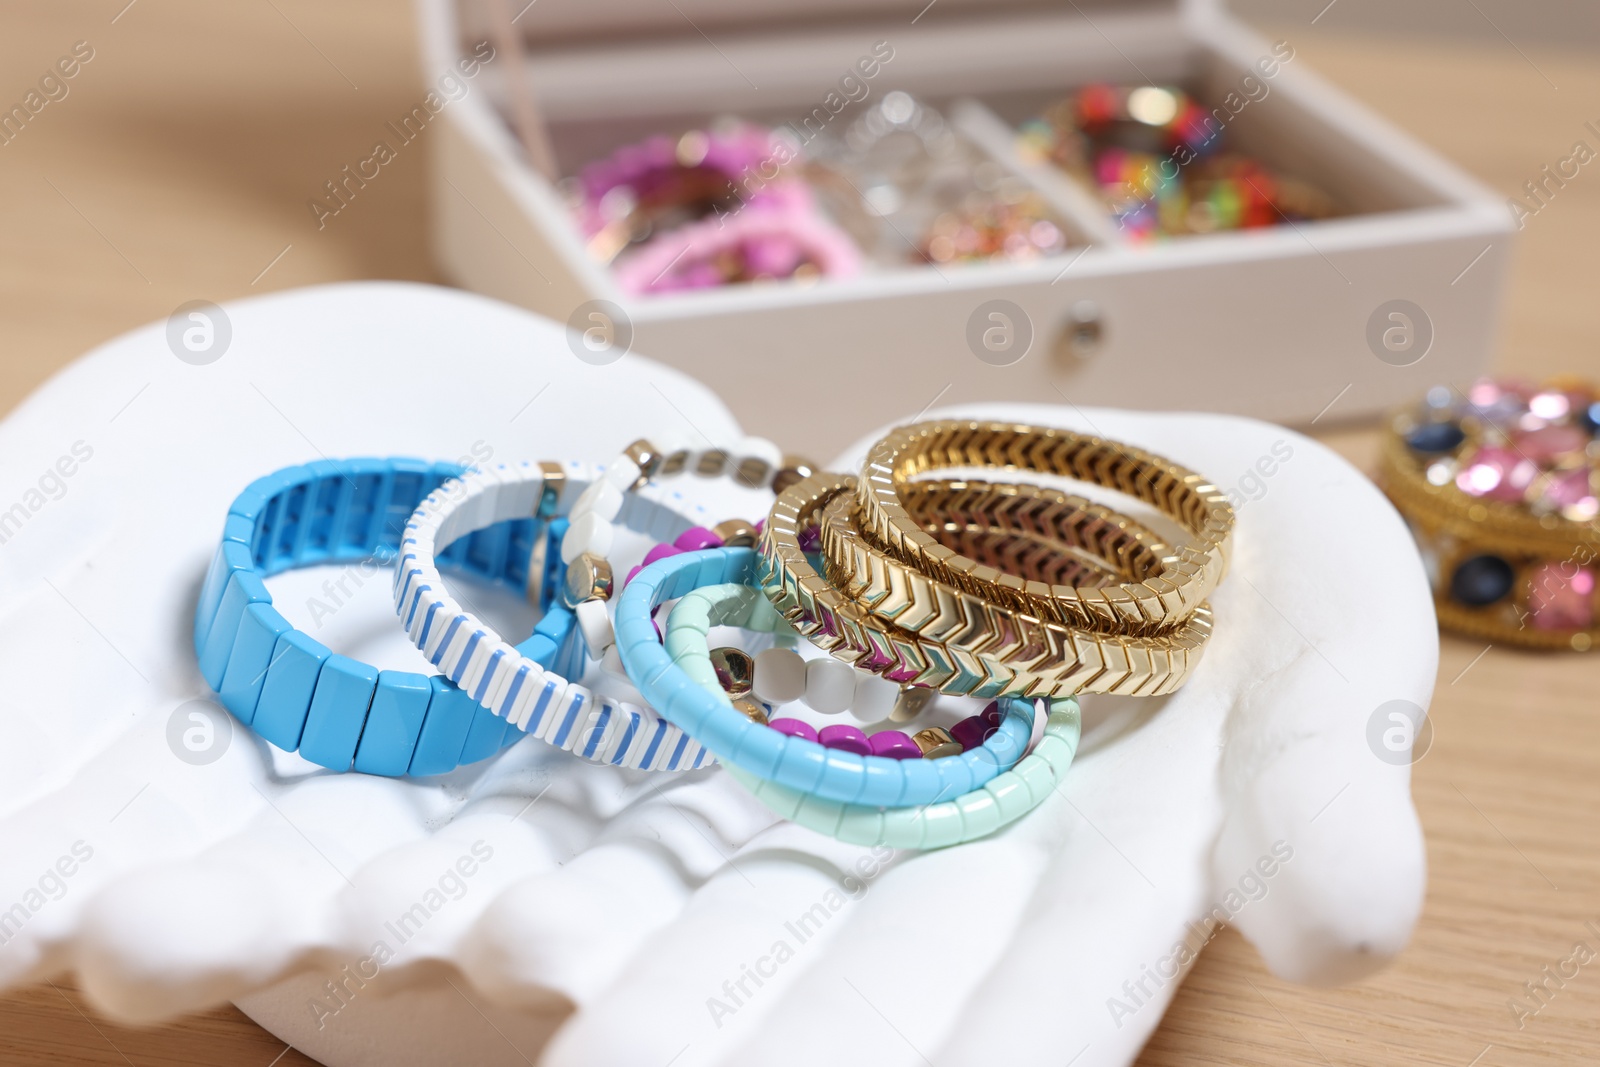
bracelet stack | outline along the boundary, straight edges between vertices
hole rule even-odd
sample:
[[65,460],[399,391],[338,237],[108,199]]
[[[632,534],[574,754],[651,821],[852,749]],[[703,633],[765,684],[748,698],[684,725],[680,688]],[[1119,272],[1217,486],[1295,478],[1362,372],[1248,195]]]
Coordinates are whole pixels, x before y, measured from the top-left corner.
[[[475,470],[408,459],[327,461],[284,470],[251,484],[233,505],[197,607],[194,638],[201,672],[227,708],[272,743],[327,768],[390,775],[433,775],[488,756],[526,733],[583,760],[636,770],[691,771],[716,763],[784,818],[849,842],[932,849],[986,836],[1042,803],[1065,776],[1080,738],[1079,692],[1155,696],[1173,692],[1196,667],[1212,628],[1208,598],[1227,572],[1234,515],[1223,494],[1197,474],[1152,454],[1084,434],[1015,424],[944,420],[899,428],[872,447],[858,476],[826,473],[758,438],[705,450],[640,438],[607,465],[531,461]],[[431,673],[377,670],[337,654],[291,626],[273,607],[263,579],[289,568],[356,561],[369,568],[393,561],[396,618]],[[517,589],[542,612],[532,635],[514,645],[445,586],[450,568]],[[714,515],[662,481],[688,472],[772,491],[771,511],[756,520]],[[1155,511],[1176,542],[1141,521],[1056,487],[967,477],[997,470],[1074,480],[1123,494]],[[714,644],[715,628],[732,628],[750,637]]]
[[[792,487],[777,500],[762,540],[762,588],[795,628],[839,658],[901,682],[967,695],[1050,697],[1089,691],[1155,696],[1178,688],[1196,665],[1210,632],[1210,610],[1203,600],[1226,572],[1234,513],[1221,492],[1193,473],[1155,456],[1085,435],[1009,424],[942,422],[903,428],[873,446],[861,479],[823,474]],[[1136,523],[1075,508],[1047,492],[1010,511],[1015,526],[1097,551],[1124,581],[1100,588],[1052,584],[1029,573],[1011,573],[953,551],[918,526],[898,500],[901,488],[915,474],[958,467],[1031,470],[1103,485],[1153,505],[1194,537],[1182,549],[1168,550]],[[808,555],[809,545],[821,546],[821,571]],[[1028,500],[1019,486],[1014,501]]]
[[1432,585],[1440,624],[1473,637],[1535,648],[1591,650],[1599,639],[1596,561],[1600,553],[1600,397],[1588,382],[1560,380],[1541,387],[1514,381],[1481,380],[1462,392],[1441,386],[1430,392],[1421,405],[1394,415],[1383,443],[1380,484],[1413,529]]

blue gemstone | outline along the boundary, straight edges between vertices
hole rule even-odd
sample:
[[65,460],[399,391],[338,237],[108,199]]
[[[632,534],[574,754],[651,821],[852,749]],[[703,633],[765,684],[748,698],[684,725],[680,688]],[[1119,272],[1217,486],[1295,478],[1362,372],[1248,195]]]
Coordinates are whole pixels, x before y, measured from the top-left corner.
[[1418,427],[1406,436],[1406,443],[1415,452],[1426,454],[1439,454],[1452,451],[1464,441],[1466,435],[1459,425],[1453,422],[1431,422]]
[[1592,435],[1600,434],[1600,402],[1596,402],[1580,410],[1577,415],[1577,423]]
[[1480,607],[1495,603],[1509,594],[1514,584],[1514,570],[1507,561],[1497,556],[1485,554],[1468,558],[1457,566],[1451,578],[1450,595],[1456,601],[1467,606]]

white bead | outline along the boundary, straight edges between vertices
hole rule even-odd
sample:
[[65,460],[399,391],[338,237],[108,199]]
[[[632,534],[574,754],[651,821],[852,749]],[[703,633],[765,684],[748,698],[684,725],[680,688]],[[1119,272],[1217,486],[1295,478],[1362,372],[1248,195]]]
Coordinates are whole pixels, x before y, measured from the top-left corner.
[[572,510],[571,517],[575,519],[585,514],[595,514],[609,521],[614,521],[623,504],[623,492],[608,481],[602,479],[591,484],[579,497]]
[[806,693],[807,675],[806,661],[797,653],[789,649],[773,647],[756,654],[753,684],[753,691],[760,700],[770,704],[780,704],[800,699]]
[[670,429],[649,434],[646,439],[652,443],[663,457],[668,456],[680,451],[685,451],[693,448],[693,443],[688,435],[677,430]]
[[887,719],[892,711],[900,689],[897,683],[866,671],[858,671],[855,683],[854,698],[851,710],[853,715],[863,722],[872,723]]
[[610,521],[592,512],[572,520],[561,546],[561,557],[563,562],[569,564],[586,552],[608,559],[614,540],[614,529]]
[[812,710],[824,714],[839,714],[849,709],[855,690],[855,669],[848,664],[828,656],[809,660],[806,665],[805,700]]
[[616,458],[606,471],[604,475],[604,481],[622,492],[632,489],[641,472],[639,466],[628,456],[623,455]]
[[605,602],[600,600],[583,601],[574,609],[577,621],[590,654],[594,658],[602,658],[607,650],[615,644],[613,625],[607,611]]
[[601,670],[609,676],[620,679],[627,680],[626,671],[620,659],[620,653],[618,647],[614,643],[606,649],[601,662]]

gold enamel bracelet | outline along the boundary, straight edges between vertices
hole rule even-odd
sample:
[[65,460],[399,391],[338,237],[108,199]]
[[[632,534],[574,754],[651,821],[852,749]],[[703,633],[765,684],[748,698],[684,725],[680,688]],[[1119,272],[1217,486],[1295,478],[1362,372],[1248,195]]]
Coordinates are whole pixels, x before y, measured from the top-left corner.
[[[1234,514],[1224,494],[1200,475],[1151,453],[1065,430],[1008,423],[946,420],[901,427],[877,443],[869,452],[857,490],[861,530],[886,551],[923,572],[977,596],[1064,625],[1111,633],[1157,633],[1178,625],[1198,610],[1224,575],[1230,556]],[[1191,534],[1193,541],[1173,552],[1158,574],[1106,587],[1051,585],[1029,581],[950,550],[912,521],[899,498],[906,484],[920,473],[957,468],[1022,470],[1067,477],[1113,489],[1152,505]]]
[[[1126,660],[1131,676],[1106,679],[1112,691],[1140,695],[1149,686],[1161,685],[1160,668],[1187,663],[1187,656],[1174,660],[1173,652],[1189,650],[1198,633],[1153,635],[1105,635],[1036,619],[915,571],[875,546],[852,524],[853,495],[845,491],[830,498],[818,515],[826,576],[832,585],[877,618],[926,639],[957,648],[980,649],[1004,663],[1021,666],[1019,673],[1046,673],[1036,652],[1065,646],[1075,632],[1079,644],[1098,643],[1108,667]],[[1147,657],[1152,669],[1146,674],[1141,667]],[[1115,641],[1115,654],[1104,648],[1109,641]]]
[[790,487],[774,504],[761,540],[760,584],[771,602],[801,632],[836,657],[904,684],[933,687],[945,693],[978,696],[1056,697],[1084,691],[1156,695],[1177,689],[1196,665],[1211,627],[1210,609],[1202,605],[1170,635],[1149,637],[1094,633],[1044,621],[977,597],[969,601],[976,614],[967,630],[937,641],[878,618],[819,574],[802,549],[802,536],[810,541],[823,508],[837,495],[854,491],[855,478],[824,473]]

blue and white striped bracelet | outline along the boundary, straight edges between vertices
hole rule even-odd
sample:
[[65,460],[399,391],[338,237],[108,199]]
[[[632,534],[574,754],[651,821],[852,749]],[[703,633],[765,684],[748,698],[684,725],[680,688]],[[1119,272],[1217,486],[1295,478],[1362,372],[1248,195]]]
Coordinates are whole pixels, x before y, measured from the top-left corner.
[[[572,679],[581,671],[552,669],[542,658],[538,635],[527,645],[514,649],[450,596],[436,567],[437,547],[506,520],[529,515],[553,516],[568,508],[602,474],[603,468],[585,464],[522,463],[468,472],[428,494],[405,527],[395,588],[396,611],[416,647],[483,706],[521,730],[593,762],[649,770],[688,770],[710,763],[712,757],[700,743],[650,709],[599,695]],[[699,514],[686,515],[642,492],[629,492],[614,521],[657,540],[669,541],[701,522]],[[542,597],[549,612],[565,609],[548,584]]]
[[[289,624],[275,608],[262,578],[293,568],[325,564],[386,562],[397,557],[402,527],[424,495],[463,471],[459,465],[404,458],[322,461],[284,469],[253,482],[231,505],[222,539],[201,589],[193,637],[202,674],[234,717],[273,744],[330,769],[392,776],[437,774],[488,757],[521,736],[442,677],[376,668],[338,654]],[[458,540],[442,559],[452,566],[521,591],[530,588],[529,565],[538,541],[552,537],[543,585],[560,584],[559,530],[546,518],[525,514]],[[547,613],[527,643],[554,661],[582,655],[572,614],[565,610]]]

